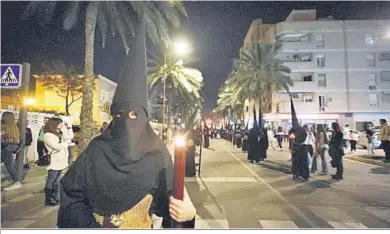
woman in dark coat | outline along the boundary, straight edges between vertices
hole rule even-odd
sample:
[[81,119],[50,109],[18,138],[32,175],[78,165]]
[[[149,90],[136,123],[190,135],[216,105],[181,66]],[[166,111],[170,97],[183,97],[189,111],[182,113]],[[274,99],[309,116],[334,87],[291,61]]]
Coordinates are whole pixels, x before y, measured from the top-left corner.
[[330,163],[333,168],[337,168],[336,174],[331,177],[336,180],[340,180],[343,179],[343,160],[344,152],[342,144],[343,136],[343,134],[338,123],[333,121],[332,126],[332,130],[333,130],[331,139],[329,145],[329,154],[332,159]]
[[305,129],[301,127],[298,127],[295,131],[295,138],[293,143],[292,152],[292,168],[293,180],[302,181],[306,181],[309,177],[308,153],[308,150],[305,144],[304,145],[307,135],[307,133]]
[[261,134],[260,140],[259,151],[260,161],[265,161],[263,160],[267,158],[268,141],[268,137],[267,130],[264,128]]

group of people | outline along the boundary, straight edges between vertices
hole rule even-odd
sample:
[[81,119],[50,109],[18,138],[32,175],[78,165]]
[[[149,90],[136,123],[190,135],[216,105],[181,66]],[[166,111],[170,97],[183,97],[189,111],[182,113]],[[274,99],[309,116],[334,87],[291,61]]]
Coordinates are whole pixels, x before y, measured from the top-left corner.
[[[45,204],[52,206],[59,204],[59,184],[62,171],[71,165],[73,161],[72,150],[73,145],[72,141],[73,135],[71,124],[58,117],[49,118],[45,116],[43,125],[39,132],[37,140],[38,166],[40,160],[44,158],[50,157],[49,163],[47,167],[48,176],[45,185]],[[20,137],[20,133],[13,112],[4,112],[1,117],[2,128],[1,137],[1,147],[2,151],[1,158],[13,180],[13,184],[3,189],[7,191],[19,189],[22,187],[23,175],[23,168],[20,167],[20,161],[24,162],[27,155],[26,151],[32,142],[31,130],[26,131],[26,138]],[[19,151],[23,146],[25,152]],[[24,168],[28,167],[25,164]]]

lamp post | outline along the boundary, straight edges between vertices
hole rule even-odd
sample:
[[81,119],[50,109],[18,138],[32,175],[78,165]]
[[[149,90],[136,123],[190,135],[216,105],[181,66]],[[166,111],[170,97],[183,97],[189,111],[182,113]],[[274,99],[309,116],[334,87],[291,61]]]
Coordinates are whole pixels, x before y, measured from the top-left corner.
[[[166,137],[164,138],[165,121],[166,103],[166,88],[167,70],[167,52],[165,52],[164,55],[164,68],[163,87],[163,101],[162,120],[162,138],[166,143]],[[189,46],[187,42],[183,40],[181,40],[174,43],[173,42],[174,49],[173,53],[177,56],[182,57],[188,54],[189,52]],[[179,60],[179,63],[175,65],[180,65],[184,64],[182,60]]]

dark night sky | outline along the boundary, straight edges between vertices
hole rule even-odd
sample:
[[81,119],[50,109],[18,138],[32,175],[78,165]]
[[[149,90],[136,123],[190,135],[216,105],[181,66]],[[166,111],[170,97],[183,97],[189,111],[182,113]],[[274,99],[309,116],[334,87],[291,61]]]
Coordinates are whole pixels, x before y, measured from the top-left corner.
[[[211,110],[215,105],[218,89],[226,78],[232,64],[232,60],[237,56],[239,48],[243,45],[243,40],[252,21],[258,18],[262,18],[264,23],[276,23],[284,20],[293,9],[317,9],[318,17],[324,17],[332,15],[337,19],[389,19],[390,2],[258,2],[241,2],[225,1],[223,2],[184,2],[190,17],[183,22],[182,28],[191,30],[193,35],[190,39],[194,46],[194,56],[200,59],[199,66],[205,78],[205,93],[206,109]],[[19,20],[26,2],[1,2],[1,55],[2,63],[19,63],[25,61],[31,62],[34,73],[40,71],[40,64],[52,60],[62,60],[69,64],[79,65],[82,72],[84,52],[84,31],[81,23],[74,29],[69,32],[62,30],[62,19],[60,14],[53,22],[42,28],[38,26],[36,19],[32,18],[24,21]],[[124,51],[121,41],[117,38],[109,38],[105,48],[101,48],[98,37],[95,49],[95,72],[103,75],[115,81],[119,74],[123,61]]]

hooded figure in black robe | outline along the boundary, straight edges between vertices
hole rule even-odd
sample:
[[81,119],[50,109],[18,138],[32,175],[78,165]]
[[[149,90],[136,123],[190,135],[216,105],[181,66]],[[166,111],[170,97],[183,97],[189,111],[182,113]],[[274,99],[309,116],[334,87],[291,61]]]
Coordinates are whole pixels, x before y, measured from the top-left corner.
[[204,130],[204,148],[209,148],[210,145],[209,140],[210,142],[209,137],[210,134],[209,133],[209,128],[207,127],[205,127]]
[[239,130],[237,130],[235,134],[236,142],[235,141],[237,148],[241,148],[242,144],[242,138],[241,131]]
[[300,127],[298,127],[295,131],[295,138],[293,143],[292,152],[292,167],[293,179],[296,180],[306,180],[310,177],[309,176],[308,153],[308,150],[306,145],[304,144],[307,136],[307,132],[304,128]]
[[268,142],[268,136],[267,131],[264,127],[263,130],[261,132],[260,136],[259,149],[259,153],[260,161],[265,161],[263,160],[267,158],[267,150],[269,145]]
[[[63,228],[151,228],[151,213],[163,218],[163,227],[170,227],[171,219],[169,212],[169,198],[173,192],[174,186],[174,174],[172,158],[166,146],[154,132],[148,121],[147,101],[146,64],[145,41],[145,23],[138,23],[136,30],[136,37],[132,49],[126,59],[114,97],[110,111],[113,119],[104,133],[92,140],[87,148],[80,155],[76,161],[61,180],[61,198],[57,226]],[[184,223],[183,227],[193,227],[195,218],[191,221]]]
[[253,128],[249,130],[248,143],[249,147],[248,152],[248,159],[251,163],[258,162],[260,161],[259,154],[259,133],[258,129],[257,122],[255,122]]
[[198,140],[197,134],[195,130],[193,129],[189,129],[186,136],[187,138],[187,144],[186,163],[186,168],[185,173],[186,177],[192,177],[196,176],[196,167],[195,158],[196,150],[196,146],[200,144],[200,143]]

